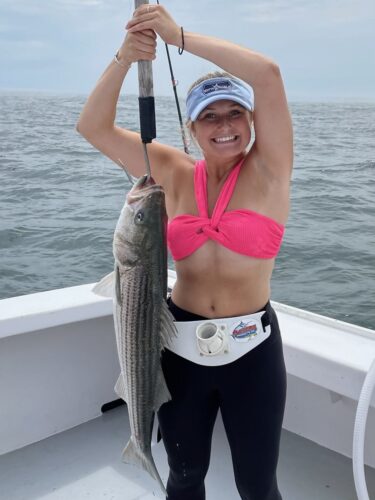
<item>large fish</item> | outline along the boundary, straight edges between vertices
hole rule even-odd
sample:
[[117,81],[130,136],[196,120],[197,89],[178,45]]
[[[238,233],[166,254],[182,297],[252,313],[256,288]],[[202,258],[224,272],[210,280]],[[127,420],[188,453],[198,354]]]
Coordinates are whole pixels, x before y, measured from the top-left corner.
[[157,480],[165,495],[165,489],[154,462],[151,451],[151,443],[154,415],[161,405],[171,398],[162,371],[160,359],[161,352],[176,333],[173,318],[166,303],[167,289],[167,245],[166,241],[167,217],[165,206],[165,195],[161,186],[156,184],[152,178],[145,175],[138,180],[128,194],[114,233],[113,250],[115,261],[114,272],[103,278],[92,290],[99,295],[113,295],[115,332],[121,372],[115,387],[116,393],[127,403],[131,432],[131,437],[122,454],[123,461],[137,465],[149,472]]

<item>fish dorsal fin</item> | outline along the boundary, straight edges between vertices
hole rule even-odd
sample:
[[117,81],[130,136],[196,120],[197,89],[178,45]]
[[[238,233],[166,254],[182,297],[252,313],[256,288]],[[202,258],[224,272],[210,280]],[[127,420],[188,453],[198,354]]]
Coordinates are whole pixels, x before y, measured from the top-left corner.
[[114,294],[114,271],[112,271],[112,272],[103,277],[92,289],[92,292],[96,294],[97,295],[105,297],[110,297],[112,298]]
[[174,323],[175,319],[169,309],[167,303],[163,298],[162,304],[161,313],[160,336],[161,346],[160,345],[161,350],[172,344],[173,338],[177,336],[177,330]]

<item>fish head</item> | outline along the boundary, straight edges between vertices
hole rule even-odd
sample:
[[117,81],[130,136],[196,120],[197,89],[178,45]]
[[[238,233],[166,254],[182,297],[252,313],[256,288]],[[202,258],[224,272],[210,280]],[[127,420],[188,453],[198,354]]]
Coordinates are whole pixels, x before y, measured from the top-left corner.
[[123,265],[134,265],[136,262],[146,260],[151,253],[151,250],[167,244],[166,243],[167,217],[165,205],[165,194],[163,188],[159,185],[150,177],[145,175],[139,179],[127,195],[126,200],[116,227],[113,246],[115,259]]

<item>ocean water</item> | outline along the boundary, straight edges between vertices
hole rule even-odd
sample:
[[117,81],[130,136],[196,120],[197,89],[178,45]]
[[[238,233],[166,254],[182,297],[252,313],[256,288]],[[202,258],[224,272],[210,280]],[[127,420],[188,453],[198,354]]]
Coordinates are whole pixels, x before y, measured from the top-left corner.
[[[113,269],[112,236],[121,209],[130,186],[123,172],[117,165],[97,151],[76,132],[75,125],[87,97],[49,94],[0,93],[0,299],[96,281]],[[272,300],[375,329],[375,233],[374,229],[375,161],[375,104],[290,103],[294,126],[295,160],[291,196],[291,210],[281,251],[277,260],[272,280]],[[158,140],[182,148],[177,116],[173,98],[159,97],[156,102]],[[117,113],[117,125],[139,130],[137,96],[121,96]]]

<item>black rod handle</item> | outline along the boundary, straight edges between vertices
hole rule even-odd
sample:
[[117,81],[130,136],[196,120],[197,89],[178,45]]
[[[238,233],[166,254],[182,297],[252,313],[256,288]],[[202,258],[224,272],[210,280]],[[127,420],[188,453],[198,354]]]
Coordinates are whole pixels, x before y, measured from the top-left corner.
[[[139,108],[140,124],[142,143],[150,143],[156,136],[155,106],[153,88],[153,84],[152,61],[138,61],[138,71],[139,93]],[[149,0],[135,0],[135,8],[137,9],[140,5],[149,3]]]

